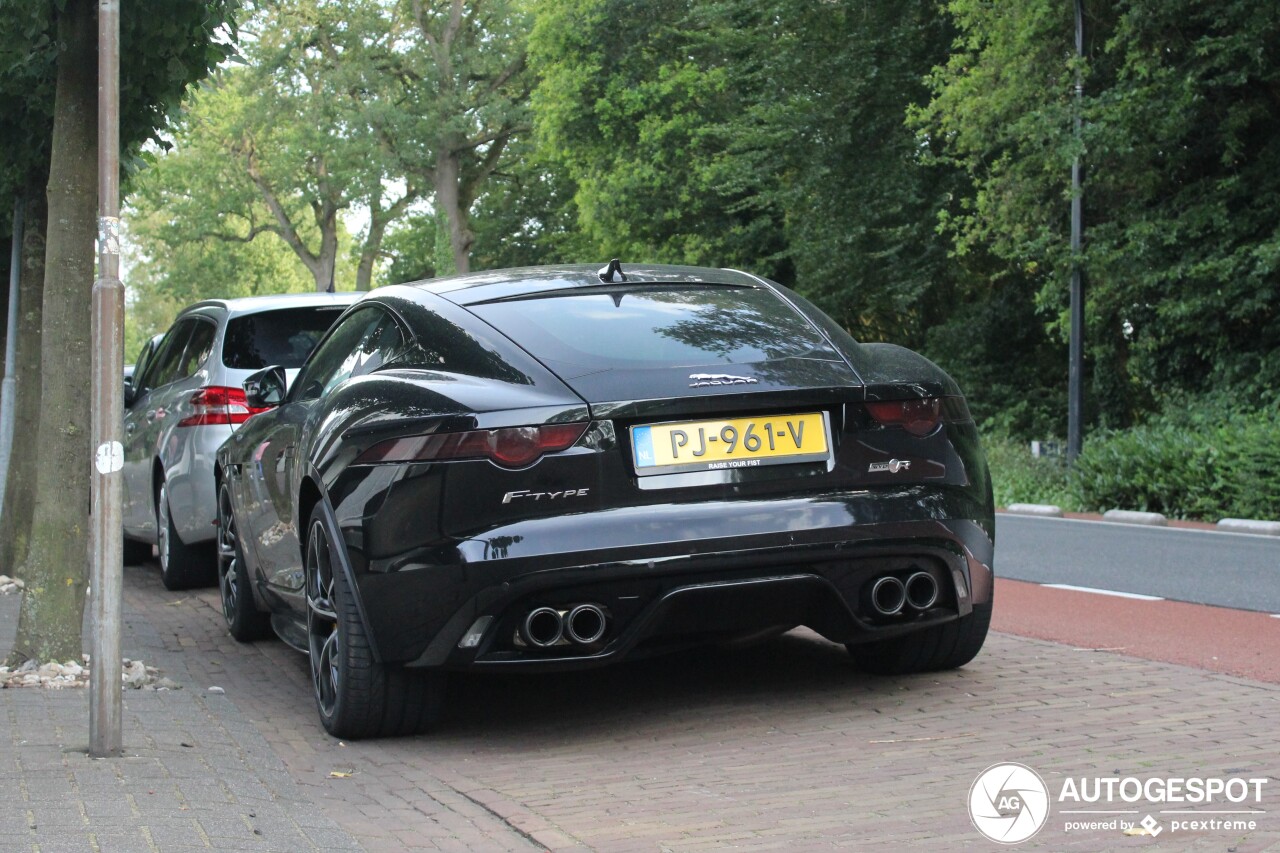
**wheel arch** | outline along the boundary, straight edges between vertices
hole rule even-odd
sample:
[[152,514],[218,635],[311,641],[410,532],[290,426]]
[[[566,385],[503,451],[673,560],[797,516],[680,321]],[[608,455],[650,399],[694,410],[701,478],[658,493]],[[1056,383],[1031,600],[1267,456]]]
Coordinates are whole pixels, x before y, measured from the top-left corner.
[[[384,661],[358,584],[334,511],[313,477],[307,476],[302,479],[297,504],[299,521],[305,532],[297,537],[300,548],[303,566],[305,567],[307,542],[310,534],[310,521],[312,514],[318,510],[320,523],[324,526],[329,545],[330,557],[343,573],[370,646],[374,661],[379,664]],[[309,578],[304,584],[304,589],[310,589]]]

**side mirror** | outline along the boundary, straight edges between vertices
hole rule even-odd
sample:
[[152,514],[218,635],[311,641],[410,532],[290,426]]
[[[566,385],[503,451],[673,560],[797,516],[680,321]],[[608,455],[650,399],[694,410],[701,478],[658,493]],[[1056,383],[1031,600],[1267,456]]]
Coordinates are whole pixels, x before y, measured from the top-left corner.
[[252,409],[268,409],[278,406],[283,402],[287,388],[287,378],[285,368],[274,364],[251,375],[243,382],[247,405]]
[[125,379],[123,389],[123,400],[125,409],[131,407],[135,401],[138,395],[131,379]]

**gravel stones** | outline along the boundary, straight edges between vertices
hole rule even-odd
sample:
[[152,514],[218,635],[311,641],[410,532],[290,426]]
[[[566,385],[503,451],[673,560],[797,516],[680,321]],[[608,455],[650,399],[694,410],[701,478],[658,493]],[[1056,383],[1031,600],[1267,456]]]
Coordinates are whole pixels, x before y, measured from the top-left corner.
[[[50,689],[82,688],[88,686],[90,678],[89,657],[86,653],[81,661],[51,662],[39,664],[31,659],[16,667],[0,666],[0,688],[40,687]],[[124,689],[155,690],[181,689],[181,685],[165,677],[161,677],[156,667],[146,665],[143,661],[125,658],[122,662],[121,678]]]

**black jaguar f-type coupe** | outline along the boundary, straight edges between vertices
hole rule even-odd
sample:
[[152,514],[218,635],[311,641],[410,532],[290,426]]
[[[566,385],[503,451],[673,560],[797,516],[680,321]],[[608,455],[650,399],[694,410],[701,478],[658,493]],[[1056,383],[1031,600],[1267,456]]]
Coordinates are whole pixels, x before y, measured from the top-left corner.
[[703,643],[767,636],[802,625],[848,647],[856,666],[873,673],[898,674],[962,666],[981,650],[992,614],[993,494],[975,426],[957,384],[930,361],[896,345],[859,343],[813,305],[779,284],[739,271],[669,266],[624,267],[614,260],[605,268],[570,266],[494,271],[381,288],[344,312],[295,377],[268,367],[244,383],[253,415],[218,452],[220,588],[226,623],[240,641],[274,632],[310,657],[316,701],[326,731],[347,738],[416,732],[439,717],[445,671],[588,667]]

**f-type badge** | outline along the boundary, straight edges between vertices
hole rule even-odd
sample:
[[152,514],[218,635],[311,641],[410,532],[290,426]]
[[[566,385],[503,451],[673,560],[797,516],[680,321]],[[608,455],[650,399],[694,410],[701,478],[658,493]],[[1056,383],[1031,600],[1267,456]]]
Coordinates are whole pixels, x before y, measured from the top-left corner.
[[694,388],[700,387],[745,384],[758,384],[758,380],[752,377],[745,377],[726,374],[716,374],[696,373],[689,376],[691,381],[689,387]]
[[911,463],[907,460],[890,459],[888,462],[874,462],[869,465],[868,473],[881,472],[887,472],[895,474],[901,471],[909,470]]

